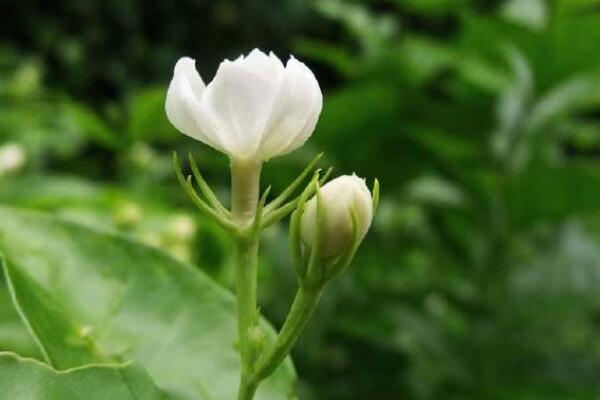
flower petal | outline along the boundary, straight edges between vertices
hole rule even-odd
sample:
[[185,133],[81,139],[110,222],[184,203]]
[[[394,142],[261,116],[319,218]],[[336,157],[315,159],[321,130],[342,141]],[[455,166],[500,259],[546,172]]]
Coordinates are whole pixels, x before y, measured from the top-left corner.
[[179,131],[212,147],[223,152],[223,148],[217,135],[215,127],[201,107],[200,99],[205,90],[205,86],[194,66],[194,60],[186,57],[179,60],[175,67],[173,78],[168,89],[165,107],[168,119]]
[[196,98],[199,100],[202,94],[206,87],[204,82],[197,71],[195,67],[195,60],[188,57],[181,57],[176,64],[174,72],[176,75],[180,74],[187,79]]
[[267,126],[267,133],[264,137],[261,146],[261,154],[264,159],[288,153],[304,144],[313,131],[322,108],[322,94],[318,83],[313,74],[307,66],[293,57],[291,57],[287,64],[281,87]]
[[268,80],[276,82],[281,78],[285,71],[285,67],[278,57],[272,52],[268,55],[258,49],[253,49],[246,57],[241,60],[236,60],[235,62],[244,67]]
[[226,61],[222,62],[213,81],[207,87],[202,97],[202,105],[218,128],[222,142],[230,155],[239,158],[246,158],[253,157],[258,150],[264,130],[278,91],[279,82],[274,82],[259,74],[241,65],[243,61],[239,62]]

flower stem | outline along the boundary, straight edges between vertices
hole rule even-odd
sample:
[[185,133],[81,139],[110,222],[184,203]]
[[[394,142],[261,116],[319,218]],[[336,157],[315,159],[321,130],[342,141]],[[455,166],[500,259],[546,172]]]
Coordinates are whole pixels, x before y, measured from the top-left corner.
[[241,162],[233,159],[231,165],[232,198],[231,215],[240,232],[237,238],[237,261],[236,272],[239,346],[242,364],[238,400],[252,400],[261,381],[268,377],[286,358],[318,304],[323,289],[313,290],[303,287],[299,288],[287,318],[274,344],[262,355],[262,343],[256,341],[256,329],[260,329],[259,324],[260,319],[257,307],[257,267],[259,243],[259,231],[250,228],[258,207],[261,163]]
[[322,293],[321,289],[313,291],[302,288],[299,288],[287,318],[278,336],[276,341],[269,351],[260,361],[255,372],[257,380],[262,380],[272,374],[279,365],[283,362],[290,352],[317,306],[321,297]]
[[246,225],[253,220],[259,198],[259,186],[262,163],[258,162],[249,161],[231,160],[231,209],[233,220],[239,225]]
[[[257,268],[259,241],[259,232],[251,231],[236,238],[237,242],[237,258],[236,275],[238,319],[238,336],[242,367],[241,371],[240,384],[238,395],[238,400],[252,400],[258,385],[251,378],[251,372],[256,345],[251,338],[252,329],[260,322],[257,307]],[[253,163],[245,163],[232,160],[231,167],[232,180],[231,178],[232,217],[241,231],[252,223],[256,210],[258,202],[261,164]]]
[[242,377],[239,390],[237,400],[252,400],[256,392],[258,385],[258,383],[254,381],[249,381],[246,377]]
[[238,325],[238,330],[240,350],[242,358],[242,365],[244,368],[248,367],[247,362],[250,355],[252,353],[250,335],[252,329],[258,322],[257,299],[257,272],[258,240],[257,236],[248,238],[239,238],[237,243],[238,253],[236,277],[237,289]]

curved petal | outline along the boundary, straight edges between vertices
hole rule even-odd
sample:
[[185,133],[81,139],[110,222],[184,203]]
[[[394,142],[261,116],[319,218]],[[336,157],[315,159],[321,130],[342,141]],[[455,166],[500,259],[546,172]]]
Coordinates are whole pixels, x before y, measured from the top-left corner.
[[279,87],[279,82],[273,82],[241,65],[241,62],[232,62],[227,60],[222,62],[213,81],[207,87],[201,99],[202,107],[208,113],[218,129],[221,140],[228,153],[237,158],[246,158],[253,157],[257,151]]
[[195,60],[188,57],[183,57],[178,60],[175,66],[174,73],[176,75],[181,75],[185,77],[189,83],[194,94],[198,101],[206,87],[204,82],[197,71],[195,67]]
[[216,133],[215,127],[201,107],[200,99],[205,89],[204,83],[195,69],[193,60],[189,58],[181,58],[176,65],[173,78],[168,89],[165,107],[167,116],[169,120],[179,131],[212,147],[223,152],[223,147]]
[[278,57],[272,52],[268,55],[258,49],[254,49],[244,58],[236,60],[235,62],[244,67],[268,80],[275,82],[280,80],[285,71],[285,67]]
[[318,83],[313,74],[307,66],[293,57],[291,57],[287,64],[279,93],[267,127],[267,132],[263,139],[261,147],[261,154],[264,159],[288,153],[304,144],[313,131],[322,108],[322,94]]
[[292,140],[286,146],[287,151],[291,151],[303,145],[308,139],[314,131],[323,106],[323,98],[321,90],[316,80],[311,72],[315,84],[312,85],[313,95],[313,101],[311,106],[311,110],[305,124],[299,134],[294,136]]

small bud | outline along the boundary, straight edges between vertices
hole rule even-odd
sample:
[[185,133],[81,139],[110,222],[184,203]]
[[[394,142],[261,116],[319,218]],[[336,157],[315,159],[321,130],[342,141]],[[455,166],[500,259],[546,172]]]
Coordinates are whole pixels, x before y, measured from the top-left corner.
[[247,335],[248,335],[249,349],[248,359],[250,363],[254,363],[260,356],[263,352],[266,342],[267,337],[263,328],[258,325],[255,325],[248,330]]
[[125,201],[119,204],[114,213],[113,217],[117,225],[122,228],[130,228],[138,224],[143,220],[144,216],[144,212],[141,206],[134,202],[129,201]]
[[[332,180],[320,189],[320,194],[322,207],[321,226],[319,249],[320,258],[335,258],[341,256],[348,251],[353,244],[358,245],[362,240],[370,227],[373,216],[373,202],[371,193],[367,187],[364,180],[355,175],[345,175]],[[301,239],[305,246],[312,247],[319,226],[318,215],[318,205],[317,196],[307,202],[300,223]],[[356,229],[358,243],[354,243],[354,229]],[[355,222],[353,222],[353,212],[355,216]]]
[[187,242],[193,239],[196,233],[197,227],[194,218],[189,215],[185,214],[178,214],[172,218],[169,224],[168,229],[168,233],[171,238],[178,242]]
[[17,143],[10,143],[0,146],[0,175],[7,173],[11,173],[17,171],[24,165],[26,156],[23,146]]

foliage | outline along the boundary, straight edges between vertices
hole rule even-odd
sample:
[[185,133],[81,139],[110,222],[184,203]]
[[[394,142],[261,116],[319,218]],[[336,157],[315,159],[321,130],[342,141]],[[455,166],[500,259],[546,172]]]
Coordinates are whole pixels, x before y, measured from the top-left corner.
[[31,359],[23,359],[11,353],[0,353],[0,368],[3,378],[0,382],[3,395],[7,398],[18,400],[25,399],[41,399],[40,393],[43,393],[43,399],[52,400],[66,399],[70,396],[83,394],[90,399],[105,399],[108,395],[111,399],[120,400],[126,400],[142,398],[152,400],[157,400],[163,398],[145,372],[138,367],[131,365],[101,366],[92,366],[60,372],[53,370],[46,365]]
[[[93,365],[105,365],[134,360],[144,367],[169,399],[194,399],[198,398],[229,399],[235,396],[239,370],[239,356],[235,345],[236,315],[234,298],[189,265],[177,262],[160,252],[119,237],[98,233],[83,227],[32,213],[3,209],[1,213],[0,244],[7,260],[3,264],[6,285],[15,306],[49,370],[53,366],[53,373]],[[257,399],[279,399],[288,395],[294,375],[289,362],[267,381],[259,393]],[[87,396],[92,388],[79,383],[78,396]],[[50,385],[60,385],[59,378],[49,379]],[[97,379],[90,370],[90,377],[81,379]],[[131,386],[150,384],[142,381]]]

